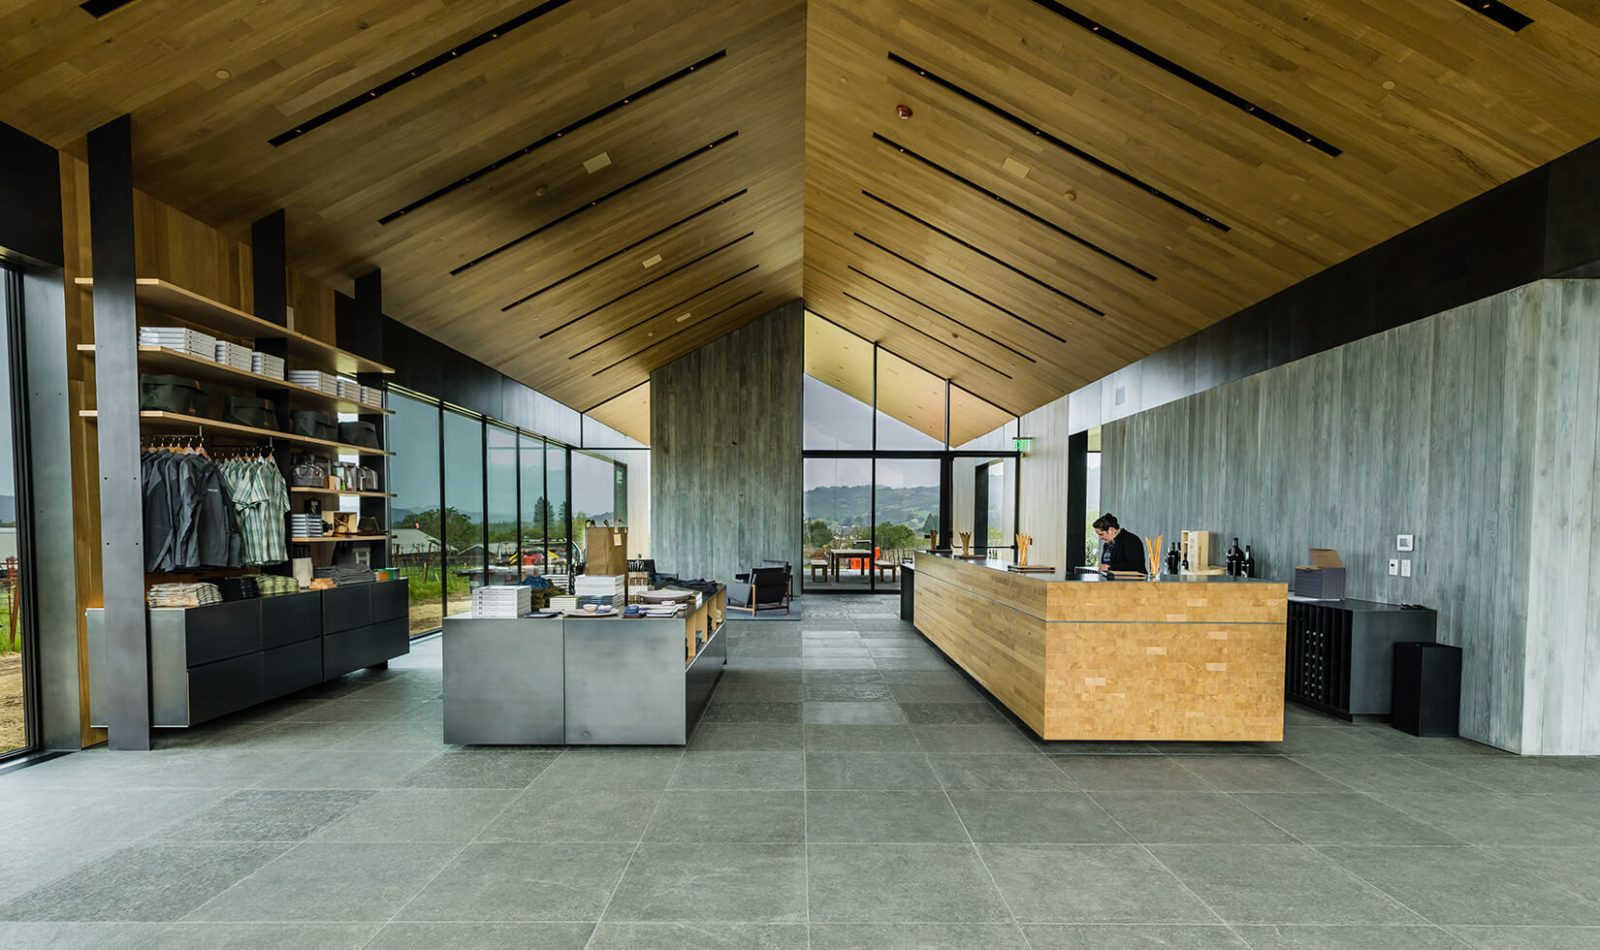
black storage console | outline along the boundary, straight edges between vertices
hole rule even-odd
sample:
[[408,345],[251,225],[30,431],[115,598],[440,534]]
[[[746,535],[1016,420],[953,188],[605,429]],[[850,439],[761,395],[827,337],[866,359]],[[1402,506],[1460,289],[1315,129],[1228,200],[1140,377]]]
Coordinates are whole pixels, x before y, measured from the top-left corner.
[[[403,579],[220,603],[196,608],[155,608],[147,611],[151,664],[152,725],[168,727],[192,726],[409,653],[408,586]],[[103,611],[94,608],[88,614],[91,667],[103,663]],[[96,725],[104,722],[103,676],[91,670],[91,717]]]
[[1435,642],[1437,615],[1432,609],[1403,609],[1399,606],[1350,599],[1310,602],[1291,599],[1288,605],[1285,691],[1288,699],[1348,720],[1383,720],[1390,717],[1394,644],[1398,642]]

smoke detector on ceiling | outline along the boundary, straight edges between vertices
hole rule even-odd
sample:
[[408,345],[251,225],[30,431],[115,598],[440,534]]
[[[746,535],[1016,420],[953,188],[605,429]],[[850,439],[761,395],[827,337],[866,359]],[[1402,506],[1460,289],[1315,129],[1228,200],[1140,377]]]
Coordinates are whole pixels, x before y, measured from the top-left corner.
[[897,116],[902,119],[908,119],[912,117],[913,111],[909,105],[903,104],[898,104],[895,109]]

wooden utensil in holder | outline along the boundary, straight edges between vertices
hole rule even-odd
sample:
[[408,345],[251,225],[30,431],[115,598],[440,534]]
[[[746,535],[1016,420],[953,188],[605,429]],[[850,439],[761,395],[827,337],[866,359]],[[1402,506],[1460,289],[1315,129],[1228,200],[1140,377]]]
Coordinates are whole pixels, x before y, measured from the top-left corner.
[[1031,535],[1021,534],[1015,534],[1017,553],[1017,564],[1025,567],[1028,563],[1028,551],[1033,539]]

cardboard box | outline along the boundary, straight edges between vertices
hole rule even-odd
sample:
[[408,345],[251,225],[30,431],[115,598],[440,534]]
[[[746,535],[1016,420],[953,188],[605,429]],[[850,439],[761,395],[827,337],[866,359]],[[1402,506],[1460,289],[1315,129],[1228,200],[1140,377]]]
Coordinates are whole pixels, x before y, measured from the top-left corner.
[[1292,594],[1297,597],[1320,600],[1337,600],[1345,598],[1346,569],[1336,550],[1311,548],[1309,552],[1310,565],[1296,566]]

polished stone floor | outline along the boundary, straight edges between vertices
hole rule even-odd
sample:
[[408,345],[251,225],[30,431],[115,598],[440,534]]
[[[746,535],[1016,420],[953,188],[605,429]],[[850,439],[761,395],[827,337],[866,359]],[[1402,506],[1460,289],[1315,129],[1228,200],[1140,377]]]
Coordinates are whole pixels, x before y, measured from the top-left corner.
[[1417,740],[1383,726],[1350,726],[1292,708],[1282,745],[1206,747],[1045,744],[1029,738],[896,617],[893,597],[810,598],[801,623],[733,623],[729,670],[687,749],[457,749],[440,744],[440,655],[437,640],[382,673],[364,674],[228,722],[164,740],[154,753],[83,752],[0,776],[0,948],[30,948],[690,948],[736,950],[1126,950],[1132,948],[1299,950],[1570,950],[1600,947],[1600,761],[1520,759],[1460,740]]

